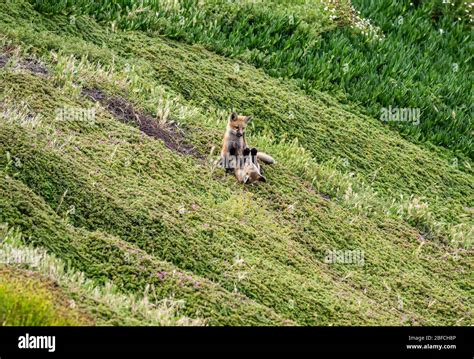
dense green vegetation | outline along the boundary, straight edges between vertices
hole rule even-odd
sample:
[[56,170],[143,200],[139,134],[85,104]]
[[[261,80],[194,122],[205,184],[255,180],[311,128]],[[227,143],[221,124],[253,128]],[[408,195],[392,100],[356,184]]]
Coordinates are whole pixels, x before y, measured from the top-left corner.
[[5,325],[157,325],[204,325],[202,320],[191,320],[179,314],[182,303],[169,299],[163,301],[156,298],[153,286],[146,286],[144,292],[124,294],[112,283],[108,281],[100,285],[85,277],[84,273],[68,268],[62,260],[40,248],[33,248],[26,246],[20,230],[3,225],[0,229],[0,251],[2,261],[7,261],[0,268],[0,324]]
[[145,1],[123,0],[119,1],[105,0],[56,1],[34,0],[36,8],[47,13],[86,14],[123,29],[136,29],[159,33],[186,42],[204,44],[207,48],[227,56],[238,58],[262,68],[273,77],[297,79],[298,86],[317,97],[313,90],[329,91],[340,96],[341,101],[359,103],[361,111],[380,119],[384,109],[419,109],[421,115],[416,120],[387,122],[415,142],[426,141],[453,150],[457,156],[473,158],[473,120],[472,94],[474,78],[472,69],[473,51],[471,26],[474,18],[474,9],[467,1],[457,0],[442,4],[440,0],[418,2],[385,0],[381,1],[360,0],[354,1],[355,7],[372,20],[373,25],[363,20],[346,0],[327,2],[314,0],[304,1],[231,1],[225,0]]
[[[71,270],[81,272],[92,283],[72,289],[65,280],[61,287],[71,297],[85,298],[84,309],[92,311],[85,287],[113,285],[119,295],[129,296],[146,294],[151,304],[167,300],[178,304],[159,324],[262,325],[367,325],[472,324],[472,302],[466,301],[472,290],[470,251],[472,247],[473,174],[469,169],[452,166],[448,157],[411,143],[354,107],[314,88],[309,95],[297,80],[279,80],[249,64],[154,34],[111,27],[107,20],[91,17],[84,4],[77,2],[73,14],[59,11],[52,14],[26,1],[5,1],[0,8],[0,221],[22,232],[26,248],[47,250]],[[277,158],[277,166],[265,167],[268,183],[256,186],[241,186],[212,165],[230,109],[255,116],[248,141]],[[129,124],[122,123],[114,106],[125,101],[142,113],[152,114],[163,129],[173,128],[195,147],[197,155],[184,155]],[[149,314],[140,316],[125,310],[115,314],[103,299],[95,315],[103,324],[157,324]],[[327,250],[356,250],[364,253],[364,265],[325,262]],[[57,120],[58,108],[81,110],[95,108],[95,117],[88,120]],[[94,89],[110,102],[94,102],[85,90]],[[332,25],[321,18],[321,28]]]
[[40,326],[63,325],[79,325],[92,322],[84,318],[66,302],[61,292],[54,288],[53,284],[46,281],[40,277],[36,277],[30,273],[19,270],[13,270],[0,267],[0,325],[7,326]]

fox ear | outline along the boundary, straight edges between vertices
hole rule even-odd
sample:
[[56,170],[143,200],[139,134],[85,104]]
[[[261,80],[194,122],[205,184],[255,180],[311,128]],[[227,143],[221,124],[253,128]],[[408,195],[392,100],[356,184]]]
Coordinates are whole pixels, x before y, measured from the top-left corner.
[[232,112],[229,117],[230,122],[231,121],[233,121],[237,120],[238,115],[236,114],[238,113]]
[[252,116],[247,116],[245,120],[246,124],[247,123],[251,122],[252,118]]

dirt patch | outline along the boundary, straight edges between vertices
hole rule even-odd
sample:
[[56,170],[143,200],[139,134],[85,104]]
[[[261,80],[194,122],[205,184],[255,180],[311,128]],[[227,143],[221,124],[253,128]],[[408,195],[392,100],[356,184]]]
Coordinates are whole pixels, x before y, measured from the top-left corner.
[[2,54],[0,54],[0,67],[4,67],[8,61],[9,59],[10,58],[6,55]]
[[[142,132],[151,137],[162,140],[168,148],[182,154],[189,155],[199,158],[203,158],[195,148],[195,147],[185,141],[185,138],[176,125],[170,125],[166,127],[161,127],[151,114],[146,113],[136,110],[131,103],[119,96],[109,96],[99,89],[93,88],[86,88],[82,90],[82,94],[100,103],[119,120],[124,123],[133,125],[139,128]],[[15,67],[26,70],[32,73],[43,76],[47,76],[49,72],[46,66],[39,61],[33,58],[25,58],[18,61]],[[12,56],[14,48],[10,47],[4,47],[0,49],[0,68],[5,67]]]
[[[42,63],[36,59],[32,58],[27,58],[19,60],[15,67],[26,70],[32,73],[46,76],[49,72],[46,66]],[[10,59],[12,55],[14,48],[6,46],[1,49],[0,60],[0,68],[4,67]]]
[[31,72],[35,74],[43,75],[47,76],[49,72],[45,65],[38,61],[38,60],[32,58],[28,58],[20,61],[20,67]]
[[186,155],[191,155],[198,158],[203,158],[193,146],[185,142],[184,136],[180,133],[178,128],[174,124],[164,128],[160,126],[152,115],[136,110],[132,104],[119,96],[109,96],[99,89],[93,88],[83,88],[82,94],[100,103],[119,120],[124,123],[133,125],[137,127],[144,133],[149,136],[163,141],[167,148]]
[[320,193],[320,196],[324,199],[328,201],[332,200],[331,199],[331,196],[328,194],[324,193]]

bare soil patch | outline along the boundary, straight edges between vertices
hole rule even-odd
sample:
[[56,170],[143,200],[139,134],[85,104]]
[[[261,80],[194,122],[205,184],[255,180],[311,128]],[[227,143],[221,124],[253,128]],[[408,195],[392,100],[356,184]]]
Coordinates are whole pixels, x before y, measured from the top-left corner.
[[163,141],[167,148],[182,154],[189,155],[200,158],[202,157],[191,144],[187,143],[184,136],[176,126],[172,124],[166,127],[160,126],[156,120],[151,114],[145,113],[134,108],[133,104],[119,96],[109,96],[101,90],[96,88],[83,88],[82,94],[100,103],[120,121],[124,123],[133,125],[137,127],[144,133],[149,136]]

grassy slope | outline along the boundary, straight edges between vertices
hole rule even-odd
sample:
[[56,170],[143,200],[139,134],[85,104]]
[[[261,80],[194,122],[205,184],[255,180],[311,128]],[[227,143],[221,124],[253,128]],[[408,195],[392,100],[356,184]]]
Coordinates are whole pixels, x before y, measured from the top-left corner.
[[[88,14],[106,23],[113,23],[118,28],[160,33],[177,40],[201,44],[220,54],[241,59],[262,69],[271,76],[295,79],[297,84],[311,95],[315,89],[339,94],[342,100],[361,104],[360,110],[376,118],[380,118],[382,108],[417,108],[421,110],[421,122],[415,126],[410,122],[390,122],[390,126],[416,142],[428,142],[451,149],[456,154],[445,151],[450,156],[458,156],[460,166],[468,156],[472,159],[472,111],[471,96],[473,73],[469,65],[472,60],[470,24],[474,14],[467,1],[459,0],[445,5],[439,0],[424,1],[421,5],[407,0],[394,2],[390,0],[371,1],[359,0],[352,1],[379,29],[360,18],[348,0],[330,2],[322,0],[288,1],[283,0],[273,1],[182,0],[173,2],[148,0],[138,2],[133,0],[66,1],[30,0],[39,10],[48,13]],[[377,39],[382,35],[383,41]]]
[[[218,171],[211,173],[208,163],[171,152],[160,142],[143,136],[136,130],[117,122],[105,109],[99,109],[95,125],[54,122],[54,110],[66,104],[89,108],[92,104],[67,83],[5,68],[0,74],[2,98],[24,99],[33,113],[42,113],[45,124],[34,129],[2,122],[0,165],[9,176],[1,185],[0,219],[21,227],[33,244],[43,246],[99,282],[109,278],[125,291],[140,291],[149,283],[155,284],[161,297],[173,295],[186,301],[186,315],[209,319],[210,324],[268,324],[272,323],[333,324],[470,323],[471,306],[463,300],[469,291],[467,253],[436,242],[419,242],[420,234],[408,225],[380,216],[368,218],[317,195],[307,178],[278,166],[267,169],[271,185],[247,188],[236,187],[234,180]],[[449,202],[448,211],[435,213],[441,218],[457,220],[466,205],[472,204],[472,177],[449,167],[445,162],[384,130],[374,120],[362,119],[341,108],[335,101],[321,93],[321,100],[310,99],[292,85],[273,80],[253,68],[242,65],[239,74],[233,73],[233,62],[196,48],[136,33],[112,33],[86,18],[78,18],[74,26],[61,16],[49,21],[29,10],[29,5],[7,3],[0,5],[0,20],[6,38],[44,56],[51,49],[78,56],[89,52],[89,61],[100,61],[123,69],[126,63],[137,63],[146,82],[164,84],[166,93],[180,96],[185,105],[198,105],[199,114],[182,116],[188,134],[202,152],[217,143],[223,124],[205,119],[213,114],[208,105],[227,110],[231,107],[256,116],[255,132],[271,131],[279,139],[284,131],[298,140],[319,162],[344,155],[362,177],[369,177],[374,169],[379,169],[372,183],[382,196],[416,193],[427,197],[435,204]],[[325,264],[323,260],[326,249],[364,249],[367,264],[363,267]],[[21,167],[7,164],[5,153],[21,159]],[[121,90],[111,83],[95,80],[110,92]],[[145,108],[151,104],[133,93],[129,95]],[[81,81],[95,84],[92,76]]]
[[1,266],[0,269],[0,301],[2,304],[0,307],[0,325],[13,326],[25,326],[78,325],[91,324],[92,320],[71,307],[66,295],[51,282],[31,272],[23,270]]
[[[156,291],[156,287],[152,284],[145,286],[145,290],[131,293],[123,293],[113,282],[100,280],[102,283],[86,278],[85,274],[72,268],[60,259],[41,248],[33,248],[25,243],[20,230],[1,226],[0,231],[1,244],[0,251],[2,258],[7,258],[7,264],[1,266],[1,273],[8,275],[0,275],[3,299],[0,308],[2,323],[11,325],[23,320],[37,321],[38,325],[78,324],[115,325],[172,325],[176,326],[189,325],[202,325],[206,323],[199,319],[190,319],[181,314],[184,302],[171,298],[162,299],[162,292]],[[131,246],[122,245],[124,255],[130,259]],[[40,290],[35,294],[31,292],[30,284],[36,284]],[[63,313],[66,306],[70,314]],[[30,277],[32,281],[22,279]],[[116,240],[114,245],[121,245]],[[17,289],[23,287],[23,291]],[[22,325],[28,324],[22,321]]]

